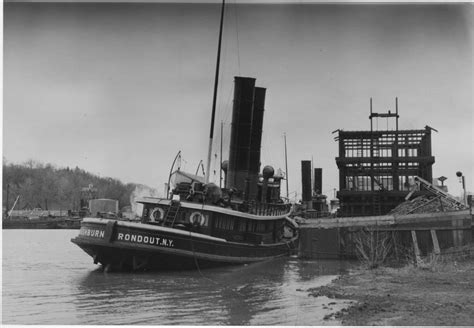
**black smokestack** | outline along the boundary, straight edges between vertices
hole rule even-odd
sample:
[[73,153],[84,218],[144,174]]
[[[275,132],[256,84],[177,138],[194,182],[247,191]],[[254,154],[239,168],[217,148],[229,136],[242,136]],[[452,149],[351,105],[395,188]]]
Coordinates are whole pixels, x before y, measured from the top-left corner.
[[256,87],[255,89],[253,113],[252,114],[251,140],[250,144],[249,163],[249,193],[248,198],[252,200],[256,199],[258,192],[258,176],[260,169],[260,159],[261,149],[262,131],[263,121],[265,101],[266,89],[264,88]]
[[302,201],[311,201],[312,197],[311,192],[311,161],[307,160],[303,160],[302,162],[301,160],[302,190]]
[[255,78],[239,77],[235,77],[234,84],[234,97],[232,121],[229,156],[229,163],[226,184],[226,188],[235,188],[241,191],[245,191],[246,181],[248,177],[251,133],[252,117],[255,88]]
[[314,168],[314,188],[313,190],[318,194],[322,194],[322,168]]

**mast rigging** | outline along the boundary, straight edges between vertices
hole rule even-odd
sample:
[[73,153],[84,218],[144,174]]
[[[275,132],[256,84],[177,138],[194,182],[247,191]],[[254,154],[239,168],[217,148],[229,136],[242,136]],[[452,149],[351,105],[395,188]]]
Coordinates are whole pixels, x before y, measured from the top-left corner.
[[206,178],[206,183],[209,183],[210,175],[210,171],[212,152],[212,146],[214,130],[214,126],[216,106],[218,85],[219,70],[220,62],[221,49],[222,37],[223,24],[224,14],[225,0],[222,1],[220,22],[219,35],[217,55],[216,68],[214,88],[213,101],[211,119],[210,132],[210,136],[208,150],[207,166],[206,173],[207,171]]

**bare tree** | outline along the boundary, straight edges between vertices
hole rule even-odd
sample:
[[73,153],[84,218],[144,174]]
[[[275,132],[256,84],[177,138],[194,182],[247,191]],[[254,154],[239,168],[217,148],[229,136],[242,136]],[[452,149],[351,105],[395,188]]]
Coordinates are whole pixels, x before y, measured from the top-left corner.
[[363,264],[369,268],[375,268],[384,263],[391,252],[393,247],[392,235],[388,232],[363,228],[356,233],[355,232],[354,241],[356,249],[356,254],[358,258]]

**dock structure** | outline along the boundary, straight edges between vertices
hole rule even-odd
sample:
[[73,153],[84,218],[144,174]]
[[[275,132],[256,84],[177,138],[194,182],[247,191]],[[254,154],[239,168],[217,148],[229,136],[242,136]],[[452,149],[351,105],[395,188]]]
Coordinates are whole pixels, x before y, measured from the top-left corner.
[[[451,247],[464,246],[472,241],[473,231],[471,206],[457,200],[444,189],[432,184],[433,177],[432,168],[436,158],[432,155],[431,132],[436,130],[428,126],[418,130],[399,130],[398,98],[395,102],[395,112],[377,113],[372,112],[372,99],[370,99],[370,131],[351,131],[335,130],[339,133],[335,138],[339,145],[339,153],[336,161],[339,171],[339,190],[337,194],[340,205],[336,217],[308,217],[304,211],[300,218],[302,223],[300,230],[299,257],[304,258],[331,259],[353,258],[363,253],[367,255],[366,249],[377,254],[381,245],[380,251],[397,257],[410,251],[418,263],[421,257],[428,254],[439,254]],[[374,118],[387,119],[387,130],[374,129]],[[302,161],[303,195],[305,195],[304,183],[310,179],[303,172],[309,172],[309,163]],[[395,129],[388,130],[388,119],[395,119]],[[310,197],[303,198],[303,204],[310,201]]]
[[437,254],[449,248],[463,246],[472,242],[473,227],[472,222],[472,212],[468,210],[461,210],[450,212],[424,213],[401,215],[390,215],[363,217],[331,218],[325,218],[309,220],[300,227],[299,258],[326,259],[356,258],[356,241],[358,234],[364,231],[389,234],[394,252],[409,248],[413,249],[413,253],[416,257],[425,256],[431,253]]
[[[428,181],[432,182],[432,169],[435,159],[432,155],[431,138],[432,127],[427,126],[423,129],[415,130],[398,130],[398,99],[396,99],[396,112],[374,113],[372,109],[372,98],[370,104],[370,131],[351,131],[335,130],[338,134],[335,138],[339,145],[339,156],[335,158],[339,171],[339,190],[336,197],[340,200],[340,207],[339,216],[348,217],[384,215],[404,201],[406,196],[412,191],[415,185],[413,177],[417,176]],[[373,118],[386,118],[388,128],[388,119],[396,119],[395,130],[374,130]],[[415,196],[423,195],[426,191],[418,191]]]
[[356,217],[323,218],[303,221],[299,250],[299,256],[309,258],[336,258],[355,257],[366,246],[377,254],[378,250],[387,251],[387,256],[392,249],[396,256],[400,253],[406,253],[406,249],[412,249],[416,263],[420,263],[421,256],[429,254],[439,255],[442,251],[451,247],[457,247],[466,245],[471,242],[473,233],[472,198],[468,205],[461,202],[440,188],[415,175],[414,180],[420,188],[429,194],[408,199],[415,194],[413,190],[408,194],[405,201],[394,208],[387,215]]

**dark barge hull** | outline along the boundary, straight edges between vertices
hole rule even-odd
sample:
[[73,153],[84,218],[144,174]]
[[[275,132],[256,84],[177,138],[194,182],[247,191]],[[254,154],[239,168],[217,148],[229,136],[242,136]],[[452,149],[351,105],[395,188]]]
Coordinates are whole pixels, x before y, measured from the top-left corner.
[[297,251],[297,238],[280,243],[261,245],[245,243],[232,242],[202,234],[178,229],[137,223],[123,222],[107,219],[96,219],[88,218],[83,220],[79,236],[70,240],[80,247],[94,259],[94,263],[101,263],[107,271],[146,270],[162,270],[195,269],[227,265],[243,264],[262,261],[291,254]]
[[2,229],[59,229],[62,223],[64,223],[64,219],[37,220],[33,220],[25,219],[24,220],[16,219],[11,220],[7,219],[2,221]]

